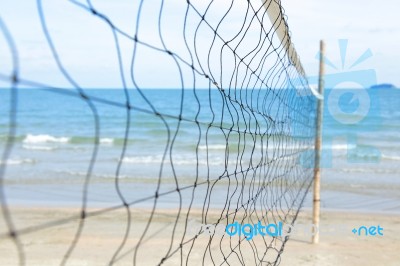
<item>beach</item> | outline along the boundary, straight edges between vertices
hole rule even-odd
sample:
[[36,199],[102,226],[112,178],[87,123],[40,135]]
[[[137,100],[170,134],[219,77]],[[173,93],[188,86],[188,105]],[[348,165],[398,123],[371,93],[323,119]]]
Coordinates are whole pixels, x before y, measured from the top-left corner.
[[[321,217],[321,227],[338,223],[351,226],[380,224],[384,229],[384,236],[356,236],[350,231],[328,236],[321,232],[319,244],[310,244],[310,236],[299,234],[291,237],[287,243],[281,258],[280,265],[379,265],[396,265],[400,259],[398,251],[400,247],[400,215],[361,213],[338,211],[323,211]],[[85,226],[76,248],[68,261],[68,265],[106,265],[121,241],[126,227],[126,212],[121,209],[87,218]],[[27,232],[21,235],[21,241],[24,246],[27,265],[59,265],[63,256],[70,244],[77,227],[79,218],[60,225],[52,226],[33,232]],[[151,229],[152,233],[145,237],[137,256],[137,265],[155,265],[170,244],[170,233],[174,218],[174,210],[158,211],[153,220]],[[71,208],[28,208],[20,206],[13,208],[14,217],[17,225],[22,228],[50,220],[59,220],[76,215],[80,212]],[[125,246],[114,265],[131,265],[133,261],[134,248],[138,241],[139,233],[146,225],[149,211],[132,209],[132,227]],[[8,255],[0,257],[0,265],[18,265],[17,261],[18,257],[14,246],[10,241],[2,239],[0,243],[0,253]],[[191,254],[190,265],[202,265],[204,249],[208,241],[208,236],[200,236]],[[311,219],[310,210],[303,210],[297,219],[297,223],[309,223]],[[180,261],[178,254],[167,260],[164,265],[177,265]],[[182,227],[177,227],[177,236],[181,233]],[[211,248],[218,249],[218,244]],[[199,213],[199,209],[192,212]]]
[[[400,230],[400,216],[396,214],[372,213],[363,213],[339,211],[327,211],[321,210],[321,227],[324,227],[337,224],[346,225],[348,229],[362,225],[376,225],[380,224],[384,229],[384,236],[376,236],[354,235],[350,230],[345,233],[333,234],[325,234],[321,231],[319,244],[311,244],[310,237],[294,237],[288,241],[282,259],[281,265],[309,265],[307,266],[321,265],[325,266],[332,265],[397,265],[400,260],[400,255],[398,251],[400,248],[400,237],[398,233]],[[311,212],[305,211],[300,214],[298,222],[311,221]]]
[[[370,116],[357,127],[338,123],[334,114],[327,111],[324,118],[322,155],[321,200],[322,210],[320,244],[310,245],[311,234],[290,234],[287,242],[285,236],[254,236],[250,241],[244,238],[216,235],[211,242],[207,234],[199,234],[194,241],[199,224],[227,226],[234,223],[254,225],[258,222],[299,226],[311,224],[312,194],[308,193],[312,179],[313,138],[301,137],[311,129],[294,121],[285,127],[272,126],[268,123],[243,122],[237,114],[223,115],[213,110],[225,109],[225,104],[221,92],[202,90],[198,92],[174,90],[145,90],[146,95],[157,110],[163,110],[163,119],[153,114],[150,108],[134,112],[129,121],[124,107],[96,102],[97,116],[93,115],[80,98],[55,94],[51,92],[21,90],[19,125],[14,141],[12,153],[1,165],[6,167],[3,189],[12,222],[21,244],[20,254],[24,255],[27,265],[60,265],[65,257],[68,265],[156,265],[162,262],[166,265],[219,265],[225,261],[231,265],[272,265],[276,262],[285,265],[395,265],[400,258],[396,252],[399,248],[400,215],[398,135],[399,116],[394,99],[399,91],[374,92],[380,101],[371,106]],[[0,247],[0,265],[18,265],[19,254],[6,229],[6,216],[0,219],[2,229]],[[91,97],[103,98],[116,103],[123,102],[122,90],[88,90]],[[354,235],[352,228],[379,226],[383,228],[384,236]],[[0,118],[1,143],[7,143],[7,118]],[[266,98],[264,104],[270,100],[271,112],[278,111],[267,91],[261,91]],[[135,90],[133,100],[134,106],[146,106]],[[94,122],[98,118],[100,132],[94,132]],[[339,227],[337,232],[326,234],[323,230]],[[179,121],[180,105],[185,116]],[[167,103],[163,99],[169,95],[175,96]],[[287,94],[296,99],[295,90]],[[125,136],[125,128],[130,130],[130,136]],[[81,207],[86,210],[82,219]],[[252,99],[255,106],[260,99]],[[2,111],[8,113],[5,105]],[[6,91],[1,91],[6,99]]]
[[398,71],[397,25],[394,0],[384,5],[368,4],[362,1],[326,3],[321,1],[207,1],[38,1],[28,3],[4,1],[0,5],[0,136],[0,266],[20,266],[175,265],[340,266],[400,266],[400,94]]

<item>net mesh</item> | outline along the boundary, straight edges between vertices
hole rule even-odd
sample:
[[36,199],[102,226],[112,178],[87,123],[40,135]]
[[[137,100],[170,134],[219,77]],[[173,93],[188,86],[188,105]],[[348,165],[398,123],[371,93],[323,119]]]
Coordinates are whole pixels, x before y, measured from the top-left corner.
[[[39,239],[43,231],[55,230],[68,236],[60,249],[44,247],[57,258],[56,264],[76,263],[76,259],[120,265],[150,265],[154,264],[177,265],[278,265],[288,237],[281,235],[231,235],[222,232],[229,224],[293,224],[312,181],[313,168],[304,166],[303,162],[313,163],[316,99],[309,92],[303,69],[292,45],[284,11],[279,1],[133,1],[128,12],[114,2],[111,7],[100,1],[66,1],[66,9],[52,15],[46,8],[51,2],[37,0],[36,6],[45,45],[58,74],[64,78],[60,86],[50,80],[25,77],[21,71],[24,60],[19,58],[18,45],[11,30],[14,21],[0,20],[0,28],[11,59],[8,72],[1,71],[0,78],[8,92],[7,133],[3,144],[0,171],[0,198],[4,226],[0,235],[16,251],[13,262],[23,264],[30,263],[29,235]],[[21,87],[41,90],[49,95],[56,94],[66,101],[83,101],[92,119],[90,151],[82,177],[78,179],[79,193],[69,194],[80,204],[70,214],[59,217],[48,215],[43,219],[19,222],[18,209],[7,201],[8,171],[11,167],[7,162],[18,144],[19,95],[23,93]],[[95,39],[100,48],[85,45],[69,47],[68,41],[57,39],[57,28],[52,26],[63,11],[68,16],[90,16],[91,25],[79,24],[82,28],[96,26],[108,29],[107,40],[111,46],[100,46],[105,39]],[[105,107],[124,113],[122,122],[117,125],[123,136],[119,144],[112,148],[118,149],[118,158],[108,179],[99,181],[95,176],[102,162],[102,138],[104,130]],[[94,93],[89,89],[107,81],[100,76],[109,71],[116,73],[114,88],[119,88],[120,97],[116,99],[101,91]],[[81,74],[76,72],[66,52],[75,48],[83,63],[92,61],[98,72]],[[87,251],[88,239],[97,235],[97,244],[107,246],[106,250]],[[116,198],[112,203],[92,206],[92,195],[97,193],[101,199]],[[84,39],[79,28],[73,22],[67,27],[76,39]],[[157,145],[138,160],[137,155],[143,147],[140,142]],[[129,24],[123,24],[122,15],[127,13]],[[146,131],[146,122],[151,121],[153,130]],[[107,237],[107,231],[114,232],[117,238]],[[150,167],[143,158],[153,158]],[[175,90],[148,90],[168,87]],[[82,124],[74,128],[77,132],[86,125]],[[115,223],[115,228],[100,227]],[[114,61],[101,61],[112,57]],[[156,130],[159,134],[151,137]]]

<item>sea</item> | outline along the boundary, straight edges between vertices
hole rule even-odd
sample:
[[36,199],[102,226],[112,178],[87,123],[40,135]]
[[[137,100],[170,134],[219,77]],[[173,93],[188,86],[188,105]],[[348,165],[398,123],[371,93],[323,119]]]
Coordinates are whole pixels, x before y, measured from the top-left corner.
[[[84,91],[84,97],[74,90],[19,89],[14,105],[16,109],[15,134],[9,156],[0,162],[5,171],[3,188],[8,205],[54,206],[80,206],[86,188],[88,206],[105,207],[121,204],[121,193],[127,202],[152,207],[155,191],[164,196],[158,205],[173,209],[182,198],[193,198],[194,184],[199,207],[203,205],[206,198],[211,207],[219,208],[227,203],[227,195],[240,186],[244,175],[231,174],[245,172],[264,156],[269,159],[278,158],[276,163],[268,164],[266,176],[277,176],[285,173],[288,167],[296,163],[298,167],[309,167],[293,156],[293,151],[312,147],[314,138],[303,138],[302,133],[313,137],[315,128],[301,127],[291,124],[290,117],[304,121],[315,118],[311,103],[303,102],[304,106],[286,102],[287,93],[282,91],[241,91],[233,94],[227,101],[218,90],[203,90],[153,89],[124,91],[120,89],[89,89]],[[321,206],[326,209],[345,210],[364,212],[400,213],[400,89],[326,89],[324,96],[324,110],[322,131],[321,190]],[[0,89],[0,146],[3,153],[9,140],[10,125],[11,93],[10,89]],[[262,109],[271,116],[266,119],[257,114],[239,113],[226,102],[232,101],[245,102],[254,109]],[[244,129],[250,132],[268,132],[263,141],[255,135],[243,133]],[[313,203],[310,192],[302,205],[307,208]],[[209,194],[206,188],[215,183],[215,193]],[[216,183],[220,176],[232,177]],[[300,108],[289,112],[291,104]],[[245,189],[242,193],[250,195],[251,189]],[[273,120],[283,122],[271,126]],[[287,179],[298,178],[292,174]],[[250,185],[260,184],[253,180]],[[271,181],[270,186],[279,186]]]

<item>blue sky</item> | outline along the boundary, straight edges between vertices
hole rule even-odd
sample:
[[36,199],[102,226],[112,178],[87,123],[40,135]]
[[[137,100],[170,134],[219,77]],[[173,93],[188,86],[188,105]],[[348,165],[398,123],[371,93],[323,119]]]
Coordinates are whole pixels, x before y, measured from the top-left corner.
[[[387,82],[400,86],[400,53],[398,48],[400,39],[400,24],[397,17],[400,3],[393,0],[382,1],[378,4],[374,1],[355,0],[351,1],[339,0],[334,1],[320,0],[283,0],[282,4],[285,8],[294,43],[307,74],[312,76],[318,73],[318,63],[315,57],[318,50],[319,40],[325,39],[327,47],[327,56],[332,63],[338,66],[338,71],[327,66],[327,73],[335,73],[348,70],[349,66],[369,48],[372,52],[373,56],[351,70],[375,69],[378,83]],[[76,80],[84,87],[120,87],[121,83],[119,74],[117,57],[112,34],[107,25],[85,11],[66,1],[48,1],[43,1],[43,7],[50,30],[63,62]],[[21,72],[23,77],[57,86],[69,86],[57,69],[41,29],[36,2],[31,0],[15,0],[0,2],[0,15],[9,28],[16,42],[21,61]],[[166,59],[143,49],[138,57],[143,63],[137,71],[143,79],[144,87],[147,80],[152,80],[152,86],[170,87],[179,82],[166,77],[177,77],[177,71],[166,67],[169,63]],[[92,2],[96,8],[106,14],[119,26],[128,33],[133,33],[133,15],[137,9],[137,1],[127,0],[113,1],[97,0]],[[178,49],[183,47],[184,43],[177,41],[181,39],[182,24],[179,19],[184,15],[185,7],[179,0],[169,0],[165,6],[166,22],[163,30],[169,45]],[[146,37],[149,42],[158,43],[156,20],[158,13],[156,1],[147,1],[143,8]],[[3,37],[0,37],[0,60],[7,63],[0,65],[0,73],[10,73],[10,56]],[[132,42],[120,37],[123,62],[128,68],[131,59]],[[343,70],[338,45],[338,39],[348,39],[348,46],[345,64]],[[235,16],[240,16],[240,5],[237,1],[237,7],[231,19],[235,22]],[[231,1],[219,0],[216,5],[223,8]],[[229,35],[236,25],[231,25],[222,31]],[[144,62],[158,62],[155,66]],[[205,32],[202,37],[209,38]]]
[[[372,51],[373,56],[353,69],[354,70],[375,69],[378,83],[390,82],[400,87],[400,50],[398,49],[400,41],[400,25],[398,15],[400,8],[400,2],[395,0],[372,1],[358,0],[337,0],[333,1],[323,0],[304,0],[300,1],[290,0],[281,0],[288,16],[288,21],[292,34],[293,41],[301,57],[304,66],[308,75],[314,75],[319,72],[315,57],[318,48],[320,39],[324,39],[326,43],[327,57],[341,69],[341,62],[337,39],[348,39],[348,49],[344,72],[368,48]],[[327,73],[333,73],[338,72],[330,67],[326,67]]]

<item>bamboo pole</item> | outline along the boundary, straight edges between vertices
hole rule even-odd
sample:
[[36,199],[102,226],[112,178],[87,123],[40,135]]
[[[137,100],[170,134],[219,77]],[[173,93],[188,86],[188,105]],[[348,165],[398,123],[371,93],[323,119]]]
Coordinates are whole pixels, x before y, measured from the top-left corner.
[[[323,109],[323,99],[318,99],[317,108],[316,134],[315,143],[315,158],[314,177],[313,200],[313,230],[312,243],[315,244],[319,242],[319,231],[320,209],[320,163],[322,140],[322,131]],[[318,87],[319,94],[322,95],[324,94],[324,65],[325,45],[322,39],[320,43],[319,82]]]

